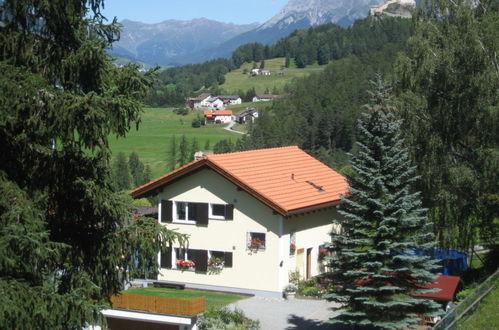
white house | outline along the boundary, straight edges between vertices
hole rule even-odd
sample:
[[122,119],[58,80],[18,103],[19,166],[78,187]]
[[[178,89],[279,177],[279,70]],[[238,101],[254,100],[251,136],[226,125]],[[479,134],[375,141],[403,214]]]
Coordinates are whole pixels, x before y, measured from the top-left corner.
[[242,100],[240,96],[236,95],[221,95],[216,97],[222,100],[225,106],[230,105],[234,105],[241,104],[242,102]]
[[238,123],[244,124],[248,122],[254,123],[255,119],[259,118],[259,112],[257,108],[255,107],[248,107],[235,115],[234,116],[234,120]]
[[249,293],[263,296],[280,297],[284,288],[289,282],[289,272],[297,270],[306,278],[316,275],[321,271],[319,251],[322,244],[330,240],[330,231],[339,229],[332,225],[332,219],[337,216],[336,206],[340,201],[340,194],[347,194],[347,182],[342,176],[295,146],[283,147],[205,156],[161,177],[133,190],[131,194],[135,198],[156,196],[159,206],[159,219],[162,224],[189,235],[189,246],[186,250],[175,246],[166,253],[160,255],[161,271],[157,279],[185,283],[187,287]]
[[282,97],[282,95],[268,94],[260,94],[253,97],[252,102],[265,102],[274,100]]
[[206,109],[211,109],[220,110],[225,109],[225,106],[223,100],[222,101],[219,97],[215,96],[216,97],[211,97],[201,102],[201,108]]
[[220,124],[227,123],[231,122],[232,118],[232,110],[205,110],[204,112],[205,124]]
[[207,93],[202,93],[204,94],[200,94],[198,97],[192,98],[188,98],[187,101],[186,107],[191,109],[198,110],[203,109],[203,108],[206,103],[212,96],[211,94]]

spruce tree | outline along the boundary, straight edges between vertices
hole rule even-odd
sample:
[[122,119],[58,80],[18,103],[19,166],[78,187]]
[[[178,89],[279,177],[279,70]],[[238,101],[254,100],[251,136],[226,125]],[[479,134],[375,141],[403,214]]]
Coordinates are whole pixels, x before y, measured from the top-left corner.
[[141,99],[152,85],[151,73],[140,74],[136,65],[116,68],[105,51],[118,34],[116,23],[107,24],[99,11],[103,1],[29,0],[6,0],[0,2],[0,42],[0,201],[0,329],[80,329],[99,321],[100,310],[108,301],[108,297],[122,290],[124,277],[138,269],[134,254],[140,249],[142,258],[153,261],[152,268],[157,268],[157,251],[171,241],[183,237],[152,221],[132,222],[129,207],[131,200],[122,194],[113,192],[110,167],[111,153],[108,146],[108,136],[123,137],[133,125],[138,124],[142,107]]
[[333,256],[328,258],[334,279],[327,298],[343,304],[344,311],[332,321],[355,326],[365,326],[369,328],[399,329],[415,323],[419,319],[412,317],[418,314],[433,315],[440,306],[429,299],[414,298],[413,294],[425,292],[420,286],[428,283],[436,277],[431,272],[435,263],[427,257],[415,255],[411,249],[416,248],[428,250],[434,246],[430,225],[426,220],[426,210],[422,208],[418,193],[412,191],[412,186],[418,178],[415,174],[415,167],[410,164],[408,153],[404,147],[400,131],[401,121],[397,119],[388,97],[388,92],[379,76],[374,84],[375,91],[371,93],[373,103],[367,107],[358,122],[359,138],[358,145],[359,151],[351,160],[352,175],[347,175],[351,194],[342,197],[343,202],[339,207],[341,218],[335,220],[341,226],[341,232],[332,233],[332,242],[329,248]]
[[138,155],[136,152],[132,152],[129,156],[128,165],[131,177],[131,183],[133,187],[137,187],[143,184],[144,166],[144,165],[140,160]]
[[179,143],[179,147],[178,160],[179,166],[183,166],[184,165],[190,161],[190,156],[189,158],[190,150],[189,145],[187,139],[185,135],[182,135],[181,139]]
[[130,184],[131,180],[130,171],[126,158],[125,154],[123,152],[119,152],[114,162],[113,167],[113,172],[116,190],[121,191],[130,189]]

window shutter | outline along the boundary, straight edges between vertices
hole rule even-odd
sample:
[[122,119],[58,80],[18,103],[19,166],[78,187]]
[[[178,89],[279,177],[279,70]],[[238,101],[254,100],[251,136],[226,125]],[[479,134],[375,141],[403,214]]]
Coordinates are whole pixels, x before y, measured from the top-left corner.
[[209,204],[207,203],[196,203],[196,212],[197,218],[196,220],[198,225],[208,225],[208,220]]
[[224,259],[224,267],[232,267],[233,261],[233,253],[231,252],[225,252]]
[[227,204],[225,208],[225,219],[228,220],[233,220],[233,215],[234,205],[232,204]]
[[206,250],[195,250],[195,270],[198,271],[206,272],[208,267],[208,251]]
[[161,200],[161,222],[168,223],[172,223],[173,216],[172,212],[173,213],[172,201]]
[[165,252],[161,252],[160,267],[163,268],[168,268],[168,269],[172,268],[172,251],[171,247],[168,247]]

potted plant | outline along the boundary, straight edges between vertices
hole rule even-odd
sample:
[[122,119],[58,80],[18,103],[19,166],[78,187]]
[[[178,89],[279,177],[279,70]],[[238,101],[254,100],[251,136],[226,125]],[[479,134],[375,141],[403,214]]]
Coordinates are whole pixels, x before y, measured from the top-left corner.
[[224,260],[220,259],[222,258],[215,257],[211,257],[208,262],[208,273],[213,274],[219,274],[223,268],[224,266]]
[[290,246],[290,254],[294,254],[296,250],[296,245],[293,243],[291,243]]
[[297,287],[295,284],[291,283],[284,288],[284,298],[289,299],[294,299],[296,294],[297,288]]
[[194,270],[195,264],[195,262],[191,260],[187,259],[179,259],[176,261],[176,265],[181,269],[186,270]]
[[250,248],[261,249],[261,248],[265,248],[265,240],[264,240],[257,238],[252,238],[250,242]]

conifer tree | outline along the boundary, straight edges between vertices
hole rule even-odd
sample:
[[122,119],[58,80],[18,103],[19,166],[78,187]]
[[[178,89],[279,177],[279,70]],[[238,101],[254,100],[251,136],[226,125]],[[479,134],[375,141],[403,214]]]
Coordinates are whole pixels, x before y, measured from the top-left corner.
[[142,182],[139,184],[141,185],[146,183],[152,180],[152,170],[151,168],[147,163],[144,168],[143,176],[142,178]]
[[196,152],[199,151],[199,145],[198,141],[196,137],[194,137],[191,144],[189,156],[190,157],[189,161],[193,160]]
[[133,187],[137,187],[143,184],[144,166],[144,165],[140,160],[138,155],[136,152],[132,152],[129,156],[128,165],[131,177],[131,183]]
[[426,210],[422,208],[418,193],[413,192],[411,187],[418,178],[415,174],[415,167],[411,166],[407,151],[404,147],[400,132],[401,121],[397,119],[388,97],[388,90],[378,76],[375,84],[375,91],[371,93],[373,103],[366,107],[366,111],[359,120],[359,152],[351,159],[352,175],[347,176],[351,194],[342,198],[343,202],[339,208],[342,218],[335,221],[341,225],[341,231],[332,234],[332,242],[329,248],[333,256],[328,258],[334,277],[328,299],[344,304],[345,310],[333,321],[356,326],[366,326],[370,328],[397,329],[407,327],[416,322],[415,314],[424,313],[432,316],[440,306],[429,299],[414,298],[412,294],[425,292],[420,286],[428,283],[436,277],[431,272],[435,263],[427,257],[415,255],[411,249],[418,248],[429,250],[434,246],[430,225],[426,220],[425,214]]
[[130,175],[130,169],[127,162],[125,154],[123,152],[119,152],[114,162],[113,171],[114,179],[117,191],[121,191],[130,189],[131,176]]
[[190,150],[189,145],[187,139],[185,135],[182,135],[179,145],[178,160],[179,166],[182,166],[189,162],[190,158],[189,159]]
[[138,269],[134,253],[140,249],[142,258],[154,261],[149,266],[157,269],[157,252],[171,241],[185,238],[151,221],[133,222],[128,208],[132,201],[121,193],[113,193],[110,166],[111,153],[108,146],[108,136],[124,137],[132,125],[139,123],[142,106],[141,99],[152,85],[151,73],[140,74],[136,65],[116,68],[105,51],[118,34],[118,27],[113,23],[108,25],[100,13],[102,0],[43,0],[4,0],[0,5],[0,35],[0,188],[0,329],[81,329],[100,320],[100,310],[111,296],[123,288],[124,277]]
[[204,150],[206,151],[210,150],[211,145],[209,144],[211,144],[209,139],[207,139],[204,146]]

